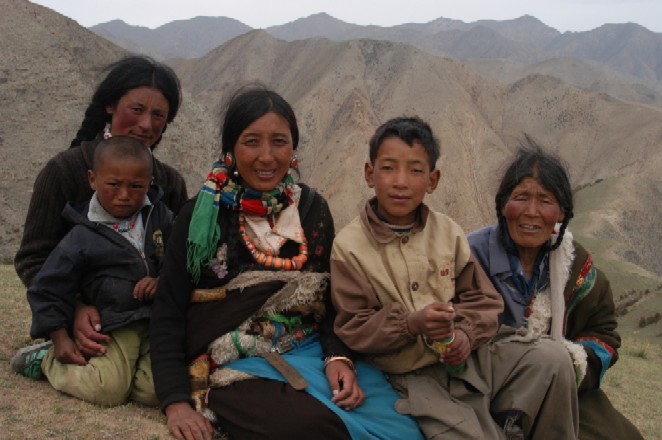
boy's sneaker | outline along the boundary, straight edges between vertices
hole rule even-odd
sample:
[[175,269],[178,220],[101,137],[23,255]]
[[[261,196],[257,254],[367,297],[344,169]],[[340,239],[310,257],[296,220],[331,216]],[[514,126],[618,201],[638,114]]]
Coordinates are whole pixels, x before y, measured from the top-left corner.
[[14,372],[35,380],[41,378],[42,376],[41,362],[48,350],[52,345],[52,341],[50,340],[45,342],[28,346],[22,348],[12,357],[10,362],[11,368]]

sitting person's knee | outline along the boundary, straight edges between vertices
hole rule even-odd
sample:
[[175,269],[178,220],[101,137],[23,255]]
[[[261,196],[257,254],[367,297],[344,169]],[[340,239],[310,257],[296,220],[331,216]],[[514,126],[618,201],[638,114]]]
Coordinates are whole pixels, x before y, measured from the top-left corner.
[[535,346],[533,352],[537,359],[538,363],[542,365],[547,371],[557,376],[570,378],[574,381],[575,372],[572,359],[564,345],[560,342],[549,339],[541,339]]

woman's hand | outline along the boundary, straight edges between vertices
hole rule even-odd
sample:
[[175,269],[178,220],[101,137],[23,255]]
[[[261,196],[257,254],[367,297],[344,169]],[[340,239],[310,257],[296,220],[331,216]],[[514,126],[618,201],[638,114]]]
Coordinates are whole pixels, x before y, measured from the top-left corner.
[[365,399],[365,394],[360,387],[354,371],[345,363],[339,360],[330,362],[326,365],[325,372],[331,390],[333,395],[332,402],[346,410],[351,410],[361,405]]
[[102,344],[109,342],[110,337],[99,332],[101,328],[101,319],[97,309],[92,306],[79,305],[76,310],[75,315],[73,329],[73,335],[76,346],[81,353],[88,357],[100,356],[106,353],[106,348]]
[[211,424],[207,419],[197,412],[186,402],[179,402],[168,405],[165,410],[167,418],[167,425],[172,434],[179,440],[208,440],[212,438],[214,430]]
[[158,276],[157,278],[146,276],[137,282],[135,286],[134,285],[133,296],[134,298],[140,301],[145,301],[152,300],[155,294],[158,281]]
[[60,329],[50,332],[50,338],[52,339],[54,347],[54,353],[57,360],[64,364],[69,364],[86,365],[87,361],[77,348],[73,340],[70,338],[65,329]]
[[453,366],[458,365],[465,361],[469,357],[471,350],[469,339],[465,332],[461,330],[454,330],[454,339],[447,349],[440,357],[441,363]]

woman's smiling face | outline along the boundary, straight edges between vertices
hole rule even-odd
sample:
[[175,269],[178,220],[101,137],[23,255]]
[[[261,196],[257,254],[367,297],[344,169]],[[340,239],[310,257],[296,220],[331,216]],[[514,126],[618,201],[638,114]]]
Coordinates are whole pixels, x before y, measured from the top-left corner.
[[273,189],[282,181],[289,169],[294,150],[290,126],[283,117],[274,112],[269,112],[257,119],[243,130],[234,147],[234,154],[237,170],[247,187],[260,191],[268,191]]
[[518,249],[527,250],[538,249],[547,242],[554,231],[555,224],[563,220],[564,215],[554,194],[545,188],[538,179],[529,177],[522,180],[513,190],[503,208],[502,213],[506,220],[509,234]]

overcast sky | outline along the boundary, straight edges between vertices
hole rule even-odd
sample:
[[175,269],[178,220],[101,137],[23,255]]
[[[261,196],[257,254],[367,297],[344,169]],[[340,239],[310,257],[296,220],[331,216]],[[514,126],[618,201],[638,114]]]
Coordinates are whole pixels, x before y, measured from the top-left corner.
[[607,23],[637,23],[655,32],[662,32],[662,1],[658,0],[327,0],[115,0],[105,1],[83,0],[36,0],[32,2],[51,8],[87,27],[119,18],[129,24],[154,28],[174,20],[187,19],[197,16],[223,16],[233,18],[253,28],[264,28],[285,23],[320,12],[325,12],[345,22],[363,25],[371,24],[385,26],[407,23],[425,23],[441,17],[470,22],[483,19],[508,20],[527,14],[560,31],[588,31]]

